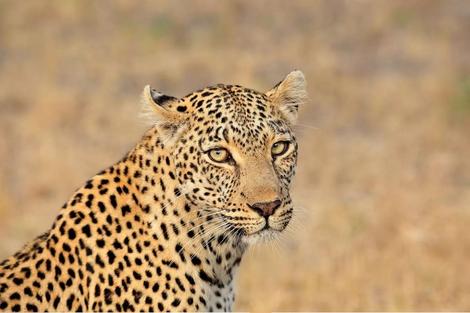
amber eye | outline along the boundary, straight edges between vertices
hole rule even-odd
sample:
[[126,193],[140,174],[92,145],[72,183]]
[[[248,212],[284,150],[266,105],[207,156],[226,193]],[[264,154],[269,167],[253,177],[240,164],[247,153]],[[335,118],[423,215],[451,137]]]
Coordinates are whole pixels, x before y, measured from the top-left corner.
[[272,156],[275,157],[285,154],[287,152],[290,143],[287,141],[280,141],[273,144],[271,150]]
[[227,162],[230,160],[231,160],[231,156],[229,152],[226,149],[222,148],[215,148],[210,150],[209,149],[208,154],[209,156],[212,161],[220,163]]

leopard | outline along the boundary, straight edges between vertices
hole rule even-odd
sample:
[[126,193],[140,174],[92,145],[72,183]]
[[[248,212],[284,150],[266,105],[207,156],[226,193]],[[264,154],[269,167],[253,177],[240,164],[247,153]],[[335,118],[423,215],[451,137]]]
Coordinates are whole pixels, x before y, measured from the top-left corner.
[[235,280],[243,255],[252,245],[277,239],[289,224],[295,211],[290,192],[297,165],[298,145],[294,132],[299,108],[307,100],[306,81],[302,71],[294,70],[267,92],[261,92],[234,84],[217,84],[198,90],[180,98],[166,95],[147,85],[141,95],[142,115],[150,124],[138,143],[121,159],[84,183],[60,209],[50,228],[0,264],[0,310],[5,311],[192,311],[232,311],[235,299]]

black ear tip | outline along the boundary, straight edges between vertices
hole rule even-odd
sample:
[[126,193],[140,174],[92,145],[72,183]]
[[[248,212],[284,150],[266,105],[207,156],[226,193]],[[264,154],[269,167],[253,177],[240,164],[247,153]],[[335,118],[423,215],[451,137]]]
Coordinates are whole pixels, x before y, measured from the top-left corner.
[[152,88],[150,90],[150,94],[154,102],[159,105],[165,105],[163,104],[169,101],[173,101],[177,99],[174,97],[165,95],[159,92]]
[[150,88],[150,94],[152,99],[156,102],[157,102],[158,98],[163,94],[159,92],[153,88]]

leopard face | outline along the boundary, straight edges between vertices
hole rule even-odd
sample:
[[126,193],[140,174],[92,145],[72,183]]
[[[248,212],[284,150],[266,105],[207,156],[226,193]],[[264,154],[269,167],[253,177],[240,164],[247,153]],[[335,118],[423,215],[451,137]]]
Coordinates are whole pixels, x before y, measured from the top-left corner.
[[166,113],[171,112],[170,124],[161,123],[167,132],[167,139],[172,142],[176,174],[185,196],[199,211],[199,216],[218,221],[212,225],[212,229],[221,228],[230,234],[250,242],[274,237],[285,229],[291,218],[294,210],[289,191],[297,162],[297,142],[292,128],[295,121],[298,106],[304,99],[305,82],[300,72],[294,72],[266,94],[238,86],[228,85],[220,85],[190,94],[182,99],[170,98],[149,90],[150,97],[159,109],[164,108]]

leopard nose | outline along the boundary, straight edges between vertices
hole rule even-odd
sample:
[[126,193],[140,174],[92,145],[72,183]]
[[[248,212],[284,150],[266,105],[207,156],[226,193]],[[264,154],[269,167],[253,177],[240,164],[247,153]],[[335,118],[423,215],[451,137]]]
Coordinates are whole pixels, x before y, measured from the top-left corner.
[[274,213],[277,208],[281,205],[281,201],[278,199],[275,200],[270,202],[265,202],[255,203],[251,205],[248,206],[260,215],[260,216],[264,217],[268,217]]

